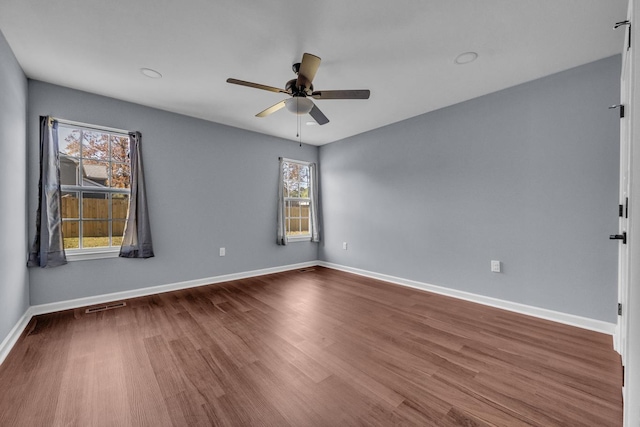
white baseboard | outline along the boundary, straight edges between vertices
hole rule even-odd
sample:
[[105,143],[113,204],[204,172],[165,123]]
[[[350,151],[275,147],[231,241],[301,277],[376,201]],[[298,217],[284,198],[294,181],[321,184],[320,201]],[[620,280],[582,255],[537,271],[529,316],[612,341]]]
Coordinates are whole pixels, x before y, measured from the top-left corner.
[[327,262],[319,261],[318,265],[359,275],[393,283],[404,286],[448,296],[510,311],[581,328],[615,336],[616,324],[536,307],[453,289],[374,272]]
[[4,340],[0,344],[0,366],[16,343],[31,319],[33,315],[30,307],[29,307],[15,325]]

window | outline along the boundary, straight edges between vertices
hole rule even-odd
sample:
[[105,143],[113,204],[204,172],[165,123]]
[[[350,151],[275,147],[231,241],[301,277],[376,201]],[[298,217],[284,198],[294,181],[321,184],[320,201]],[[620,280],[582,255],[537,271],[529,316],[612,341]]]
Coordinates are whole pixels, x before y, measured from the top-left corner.
[[96,252],[117,252],[121,244],[129,203],[131,169],[129,155],[129,134],[116,132],[102,128],[88,128],[59,121],[58,128],[58,140],[60,155],[60,179],[62,198],[61,204],[64,246],[69,255]]
[[281,159],[282,198],[281,203],[282,208],[281,225],[279,236],[284,235],[278,240],[292,241],[318,241],[315,199],[315,164],[287,159]]
[[283,170],[284,186],[283,190],[285,206],[285,225],[286,235],[289,240],[293,238],[310,238],[310,180],[309,165],[292,161],[285,161],[283,164]]

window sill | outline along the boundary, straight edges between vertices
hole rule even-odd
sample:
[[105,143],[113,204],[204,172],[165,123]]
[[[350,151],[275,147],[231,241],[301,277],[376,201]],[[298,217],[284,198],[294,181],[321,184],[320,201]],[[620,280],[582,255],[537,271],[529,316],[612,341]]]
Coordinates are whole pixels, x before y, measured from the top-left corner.
[[65,251],[67,261],[76,261],[91,260],[109,258],[116,258],[119,256],[120,248],[101,249],[89,250],[69,250]]
[[287,237],[287,241],[288,243],[301,242],[310,242],[311,240],[311,236],[309,235],[307,236],[297,236]]

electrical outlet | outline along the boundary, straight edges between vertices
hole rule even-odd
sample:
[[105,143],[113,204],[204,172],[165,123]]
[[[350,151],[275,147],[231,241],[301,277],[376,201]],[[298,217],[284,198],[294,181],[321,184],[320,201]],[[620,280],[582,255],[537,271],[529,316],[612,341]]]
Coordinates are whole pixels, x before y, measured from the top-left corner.
[[343,250],[347,250],[348,249],[348,245],[347,242],[343,242],[342,246]]
[[219,255],[220,257],[224,257],[226,254],[226,249],[223,247],[222,246],[219,250]]
[[491,272],[498,273],[502,272],[501,271],[501,262],[497,260],[491,260]]

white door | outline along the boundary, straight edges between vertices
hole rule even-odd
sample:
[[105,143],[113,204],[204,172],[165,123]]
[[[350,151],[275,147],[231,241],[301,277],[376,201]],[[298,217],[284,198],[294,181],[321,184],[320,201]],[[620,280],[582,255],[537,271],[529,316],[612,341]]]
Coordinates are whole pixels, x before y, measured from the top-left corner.
[[[631,143],[631,129],[629,121],[629,113],[631,96],[632,56],[632,49],[630,49],[630,24],[619,25],[619,31],[625,31],[625,43],[622,58],[621,83],[621,103],[619,108],[621,113],[620,128],[620,188],[619,231],[617,236],[619,243],[618,281],[619,309],[617,343],[617,350],[621,355],[623,366],[626,366],[628,322],[627,305],[629,294],[629,273],[630,257],[629,246],[626,241],[629,229],[629,208],[630,186],[631,155],[630,151]],[[632,1],[630,2],[628,16],[631,16]]]

